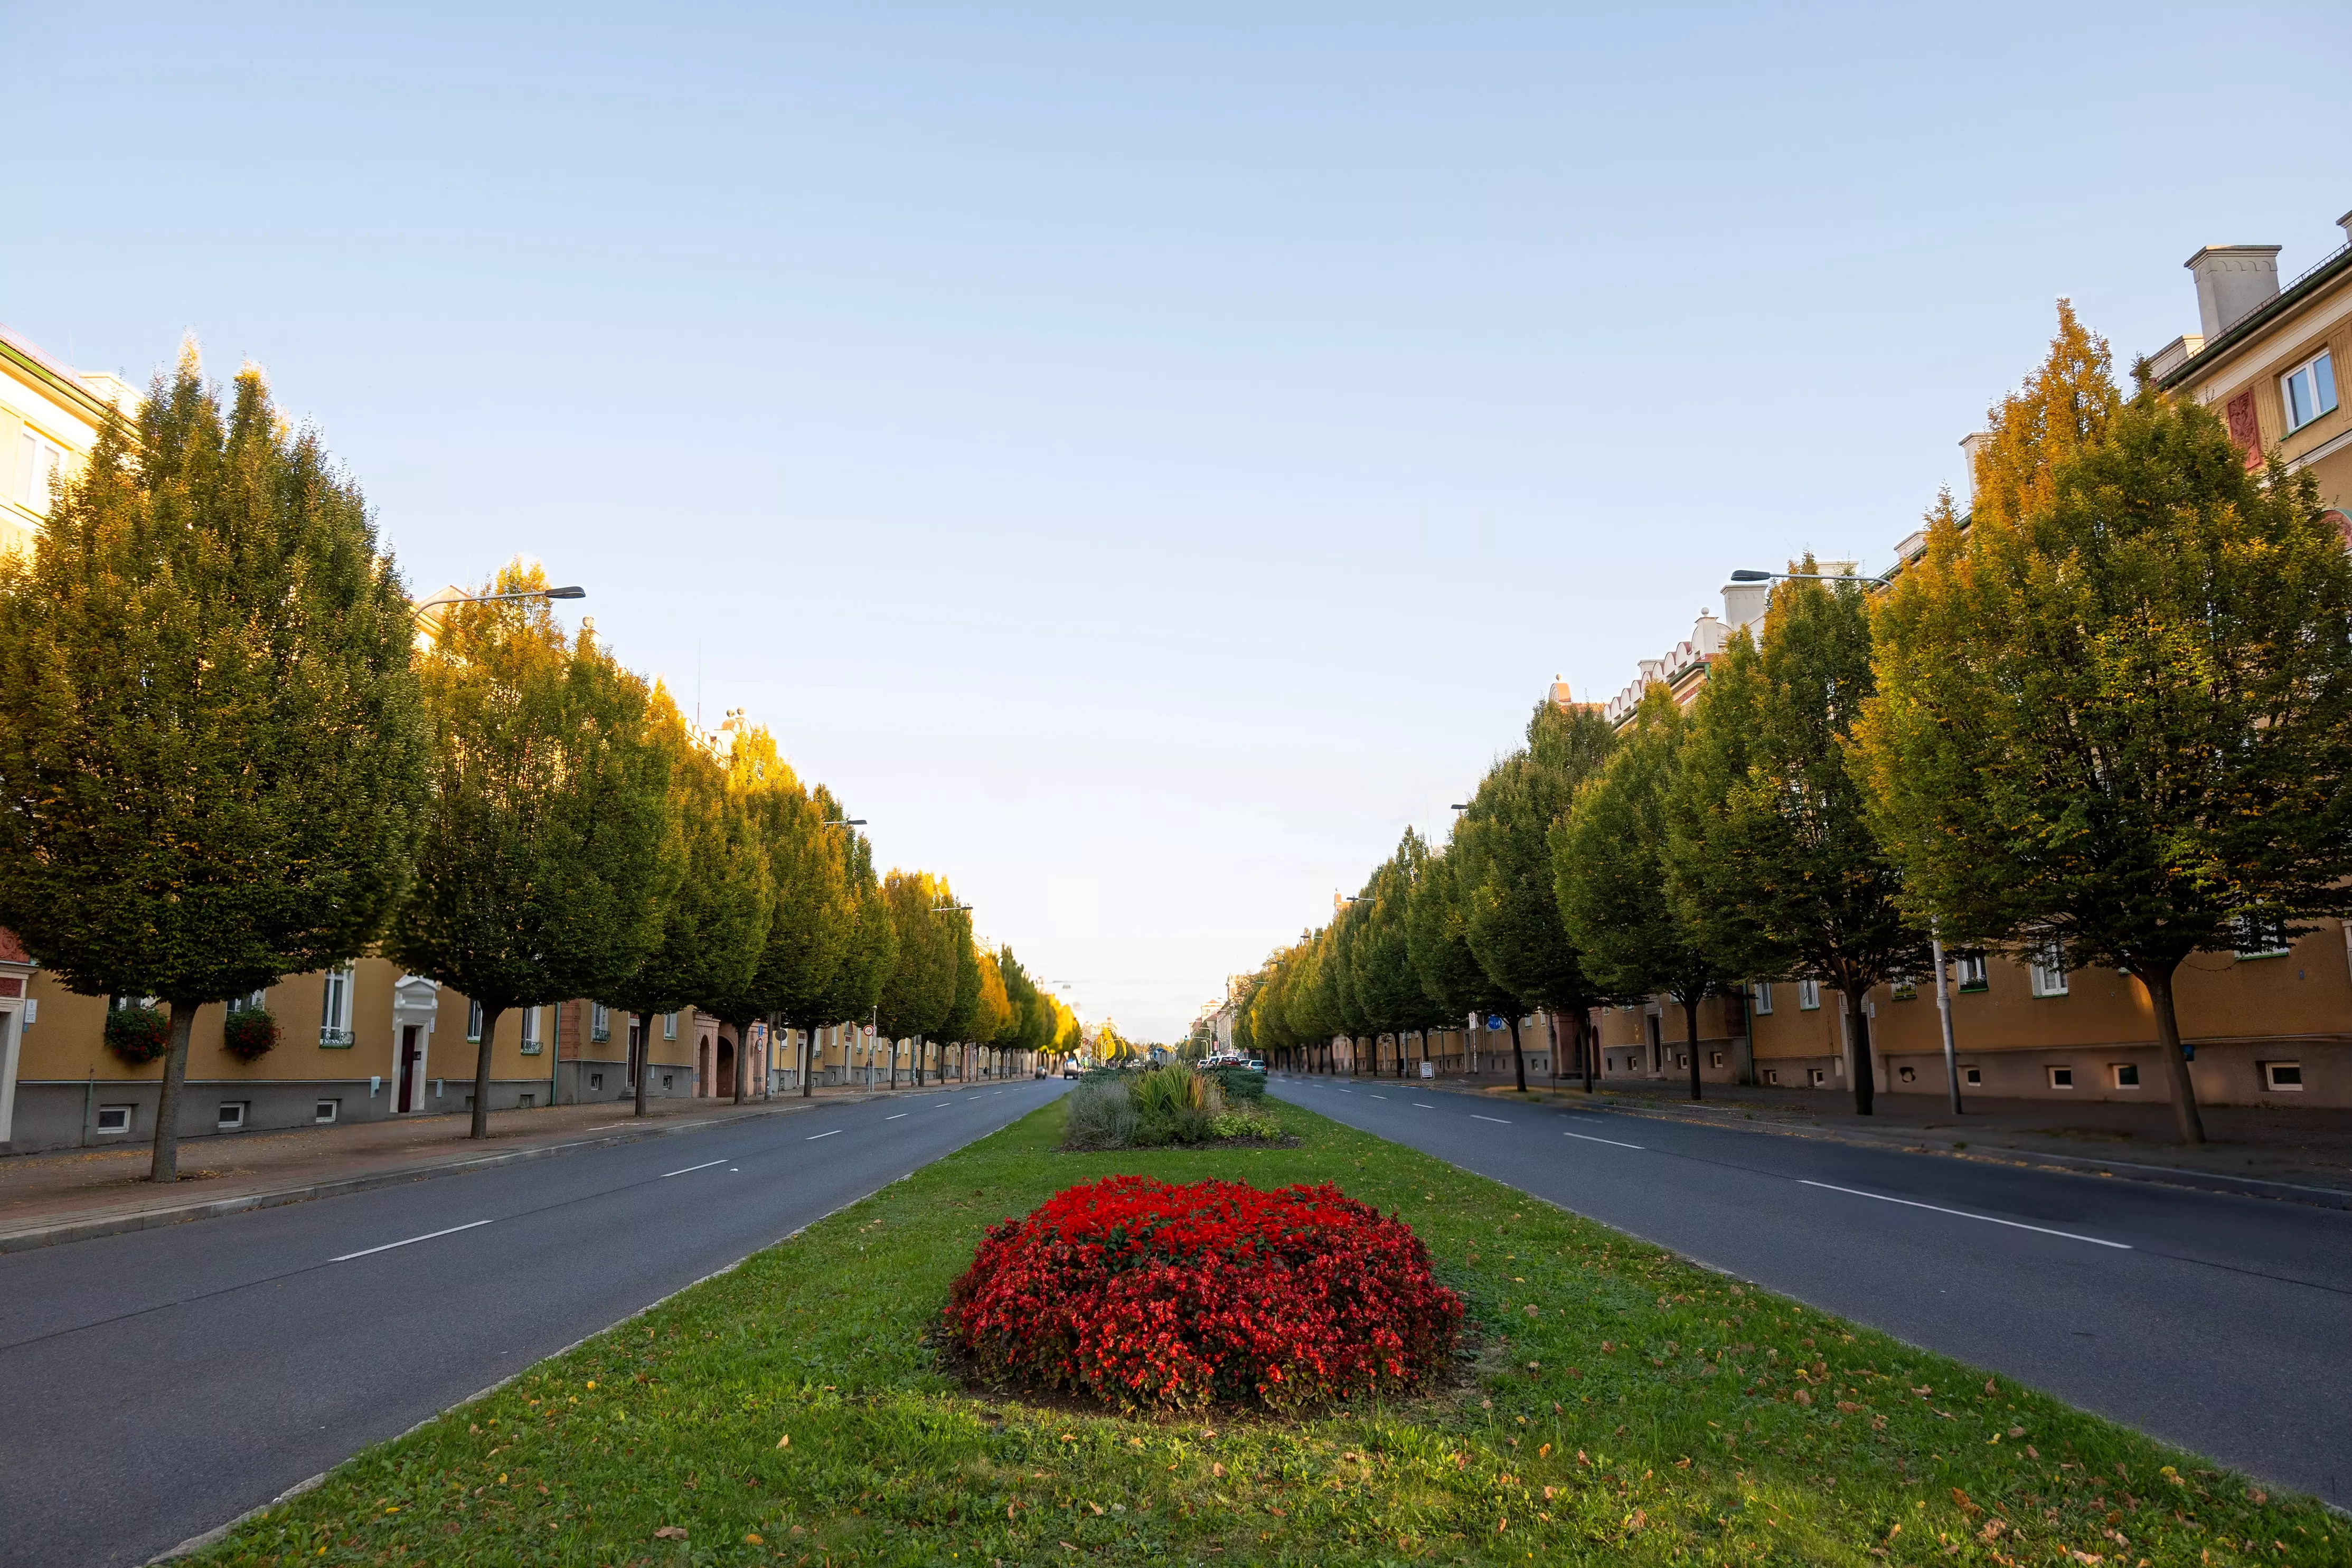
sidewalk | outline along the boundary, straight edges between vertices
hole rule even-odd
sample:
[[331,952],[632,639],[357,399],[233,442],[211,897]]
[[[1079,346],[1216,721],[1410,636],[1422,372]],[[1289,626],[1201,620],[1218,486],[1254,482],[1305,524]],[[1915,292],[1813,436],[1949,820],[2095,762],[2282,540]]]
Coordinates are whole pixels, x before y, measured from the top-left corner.
[[[275,1132],[184,1138],[180,1145],[181,1181],[162,1187],[145,1181],[152,1153],[145,1144],[0,1157],[0,1253],[353,1191],[467,1169],[657,1136],[721,1122],[887,1097],[887,1090],[819,1089],[811,1101],[785,1094],[738,1107],[729,1100],[677,1099],[653,1100],[641,1121],[626,1101],[493,1113],[487,1142],[469,1139],[470,1117],[459,1113]],[[969,1086],[926,1084],[927,1092]]]
[[[2169,1104],[1969,1098],[1962,1116],[1954,1117],[1943,1094],[1878,1093],[1871,1117],[1854,1115],[1850,1095],[1811,1091],[1707,1084],[1701,1103],[1689,1102],[1686,1083],[1662,1081],[1616,1082],[1588,1096],[1570,1081],[1547,1082],[1529,1095],[1565,1104],[1597,1103],[1612,1111],[1976,1159],[2034,1165],[2352,1208],[2352,1111],[2230,1106],[2200,1107],[2209,1143],[2191,1146],[2177,1142]],[[1510,1086],[1477,1085],[1480,1093],[1515,1095]]]

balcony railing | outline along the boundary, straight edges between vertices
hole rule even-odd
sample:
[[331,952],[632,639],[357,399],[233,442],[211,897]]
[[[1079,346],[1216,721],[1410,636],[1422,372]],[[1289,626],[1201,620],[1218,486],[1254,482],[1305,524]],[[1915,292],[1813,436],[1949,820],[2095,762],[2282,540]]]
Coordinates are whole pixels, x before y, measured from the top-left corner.
[[338,1028],[331,1026],[321,1026],[320,1032],[320,1044],[321,1048],[349,1048],[354,1045],[353,1031],[347,1028]]

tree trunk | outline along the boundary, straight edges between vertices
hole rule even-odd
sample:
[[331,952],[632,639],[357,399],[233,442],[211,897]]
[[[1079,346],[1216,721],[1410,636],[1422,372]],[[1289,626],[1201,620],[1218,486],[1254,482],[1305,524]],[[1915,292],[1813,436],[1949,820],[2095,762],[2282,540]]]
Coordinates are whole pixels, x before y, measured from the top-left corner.
[[1515,1004],[1509,1019],[1517,1091],[1524,1093],[1527,1088],[1523,1052],[1521,1040],[1519,1017]]
[[1866,1116],[1874,1114],[1874,1070],[1871,1061],[1869,1022],[1863,992],[1855,988],[1840,988],[1846,999],[1851,1029],[1853,1063],[1853,1084],[1856,1114]]
[[[469,1138],[485,1141],[488,1136],[488,1103],[492,1074],[493,1049],[496,1025],[505,1008],[484,1001],[480,1040],[478,1043],[474,1097]],[[397,1105],[397,1092],[395,1088],[394,1104]]]
[[1580,1010],[1577,1021],[1584,1091],[1589,1094],[1595,1092],[1597,1046],[1597,1031],[1591,1019],[1590,1009]]
[[814,1027],[803,1029],[803,1042],[801,1054],[802,1061],[801,1098],[813,1097],[813,1080],[815,1063]]
[[[649,1016],[634,1013],[628,1015],[636,1039],[633,1043],[635,1059],[635,1116],[642,1118],[648,1115],[648,1089],[650,1075],[651,1030],[648,1025]],[[560,1051],[560,1013],[557,1019]]]
[[195,1011],[201,1004],[190,998],[169,998],[169,1029],[151,1167],[151,1182],[172,1183],[176,1181],[179,1109]]
[[1694,1103],[1703,1100],[1696,999],[1683,999],[1681,1004],[1685,1016],[1690,1089],[1690,1098]]
[[2158,1030],[2159,1051],[2163,1057],[2179,1138],[2184,1145],[2203,1144],[2206,1140],[2192,1079],[2189,1071],[2179,1036],[2174,1002],[2173,981],[2178,961],[2153,974],[2158,966],[2134,963],[2131,969],[2149,992]]
[[927,1049],[925,1039],[921,1034],[917,1034],[910,1066],[912,1086],[919,1091],[924,1085],[925,1053]]
[[740,1106],[746,1102],[751,1052],[751,1026],[739,1026],[736,1045],[732,1103]]

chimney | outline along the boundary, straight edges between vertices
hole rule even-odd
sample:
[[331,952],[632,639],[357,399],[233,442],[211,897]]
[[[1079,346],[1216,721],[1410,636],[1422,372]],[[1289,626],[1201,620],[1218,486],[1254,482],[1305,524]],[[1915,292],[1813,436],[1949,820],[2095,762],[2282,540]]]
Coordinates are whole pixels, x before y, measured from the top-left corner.
[[2195,276],[2202,336],[2210,341],[2230,327],[2277,295],[2279,287],[2276,258],[2282,247],[2275,246],[2207,246],[2183,264]]
[[1958,444],[1963,453],[1964,469],[1961,497],[1963,513],[1972,505],[1976,468],[1982,454],[1992,439],[1991,432],[1980,431],[1962,438]]

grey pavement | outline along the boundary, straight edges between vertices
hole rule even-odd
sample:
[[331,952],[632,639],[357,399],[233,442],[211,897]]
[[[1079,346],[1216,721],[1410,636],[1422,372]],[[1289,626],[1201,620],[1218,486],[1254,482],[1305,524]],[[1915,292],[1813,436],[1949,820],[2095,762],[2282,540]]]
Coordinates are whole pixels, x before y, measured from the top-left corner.
[[900,1093],[790,1116],[763,1117],[320,1200],[0,1256],[0,1563],[16,1568],[138,1563],[264,1503],[368,1445],[404,1429],[1016,1118],[1062,1092],[1061,1081],[1023,1081]]
[[2251,1473],[2347,1507],[2352,1500],[2352,1213],[2273,1201],[1447,1091],[1423,1082],[1277,1075],[1268,1087],[1276,1095],[1673,1249],[1697,1262],[2006,1375]]

